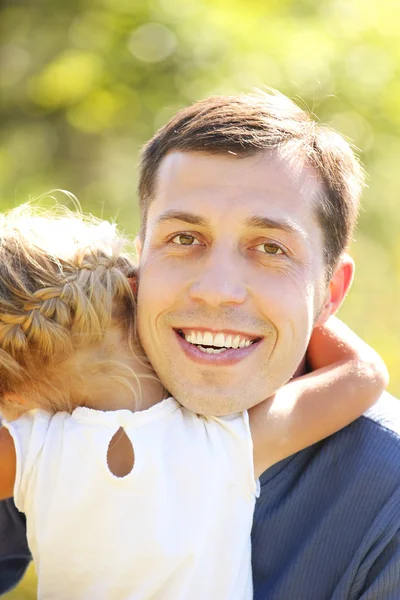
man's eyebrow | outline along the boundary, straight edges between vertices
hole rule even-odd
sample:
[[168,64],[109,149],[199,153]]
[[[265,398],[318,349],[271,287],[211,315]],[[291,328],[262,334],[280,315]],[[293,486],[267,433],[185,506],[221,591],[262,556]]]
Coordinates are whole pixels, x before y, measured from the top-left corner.
[[[307,236],[303,229],[288,219],[281,219],[277,220],[262,216],[253,216],[245,221],[245,225],[248,227],[260,229],[276,229],[284,231],[288,233],[300,235],[304,238]],[[194,213],[170,209],[159,215],[156,220],[156,224],[159,224],[173,220],[178,220],[190,224],[205,227],[208,225],[208,221],[203,217]]]
[[302,236],[303,237],[307,237],[303,229],[291,221],[286,219],[275,220],[267,217],[259,216],[254,216],[246,220],[245,225],[248,227],[260,229],[275,229],[282,230],[288,233],[294,233]]
[[191,224],[201,226],[207,226],[207,220],[199,215],[193,213],[189,213],[182,211],[173,210],[171,209],[161,214],[156,220],[156,225],[167,221],[174,220],[179,220]]

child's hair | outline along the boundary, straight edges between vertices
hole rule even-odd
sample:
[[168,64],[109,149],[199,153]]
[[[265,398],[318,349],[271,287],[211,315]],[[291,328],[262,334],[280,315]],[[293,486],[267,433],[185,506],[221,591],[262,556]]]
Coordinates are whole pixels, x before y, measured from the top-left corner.
[[136,276],[135,267],[127,255],[123,254],[127,243],[113,224],[58,206],[48,211],[26,204],[0,217],[0,409],[6,416],[14,404],[17,414],[35,407],[40,407],[53,412],[60,410],[70,411],[85,399],[81,397],[93,384],[100,385],[102,374],[128,386],[127,367],[112,359],[112,350],[95,353],[86,350],[101,346],[111,326],[116,324],[125,337],[128,348],[138,347],[135,332],[135,300],[128,277]]

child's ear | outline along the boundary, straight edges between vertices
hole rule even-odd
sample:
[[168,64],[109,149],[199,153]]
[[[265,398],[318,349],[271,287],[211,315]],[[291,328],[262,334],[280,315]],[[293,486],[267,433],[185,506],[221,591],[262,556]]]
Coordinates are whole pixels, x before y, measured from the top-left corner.
[[355,266],[353,259],[350,256],[344,255],[334,272],[327,287],[325,299],[320,313],[314,326],[316,327],[324,324],[330,316],[334,315],[340,307],[353,281],[354,276]]

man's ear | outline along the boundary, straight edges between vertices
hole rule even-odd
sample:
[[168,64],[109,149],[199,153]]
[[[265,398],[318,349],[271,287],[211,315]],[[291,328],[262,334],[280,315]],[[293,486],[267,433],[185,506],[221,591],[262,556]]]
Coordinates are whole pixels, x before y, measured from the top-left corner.
[[321,326],[327,321],[329,317],[335,314],[340,307],[353,281],[354,276],[355,266],[353,259],[350,256],[346,255],[341,259],[332,276],[329,283],[324,302],[316,323],[315,326]]
[[142,255],[143,245],[140,236],[136,236],[134,243],[138,261],[140,261],[140,259]]
[[[138,286],[138,272],[136,268],[136,275],[133,276],[128,278],[129,284],[135,297],[137,296]],[[142,242],[139,236],[137,236],[134,241],[136,253],[139,262],[142,254]]]
[[128,280],[130,287],[135,298],[136,298],[137,294],[138,288],[137,276],[133,277],[129,277]]

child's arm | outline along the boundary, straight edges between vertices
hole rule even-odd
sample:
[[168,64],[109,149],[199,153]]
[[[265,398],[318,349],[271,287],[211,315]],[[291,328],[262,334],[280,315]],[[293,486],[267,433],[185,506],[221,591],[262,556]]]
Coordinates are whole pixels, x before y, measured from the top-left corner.
[[271,465],[296,452],[336,432],[358,417],[377,400],[388,383],[388,375],[386,367],[379,355],[337,318],[331,317],[325,325],[314,330],[310,343],[307,357],[313,372],[292,380],[269,399],[249,410],[250,425],[253,439],[255,473],[257,477]]
[[14,485],[16,473],[16,458],[14,442],[7,428],[0,425],[0,500],[13,496]]

